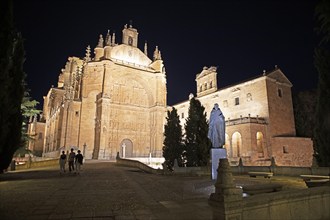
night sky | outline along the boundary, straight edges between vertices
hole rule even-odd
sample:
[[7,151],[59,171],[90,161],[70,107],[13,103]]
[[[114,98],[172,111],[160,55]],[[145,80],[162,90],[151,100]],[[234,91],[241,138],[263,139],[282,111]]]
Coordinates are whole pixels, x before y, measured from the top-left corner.
[[317,72],[313,63],[313,52],[319,39],[314,29],[316,25],[314,11],[317,0],[231,0],[212,3],[208,0],[198,1],[149,1],[139,0],[105,1],[97,0],[89,1],[85,0],[81,1],[22,1],[14,0],[14,6],[15,26],[22,34],[25,40],[26,60],[24,68],[27,75],[27,81],[31,97],[42,103],[44,97],[52,85],[57,86],[58,76],[65,64],[69,56],[84,57],[87,45],[91,46],[93,50],[98,41],[99,34],[105,35],[108,29],[116,34],[116,43],[121,43],[122,28],[132,20],[133,27],[139,31],[139,40],[138,47],[143,51],[144,41],[148,42],[148,54],[151,59],[156,44],[161,51],[166,70],[167,82],[168,106],[188,99],[190,93],[196,93],[195,75],[200,72],[204,66],[218,66],[218,88],[225,87],[248,79],[261,74],[263,70],[270,71],[277,65],[292,83],[294,92],[316,88],[317,82]]

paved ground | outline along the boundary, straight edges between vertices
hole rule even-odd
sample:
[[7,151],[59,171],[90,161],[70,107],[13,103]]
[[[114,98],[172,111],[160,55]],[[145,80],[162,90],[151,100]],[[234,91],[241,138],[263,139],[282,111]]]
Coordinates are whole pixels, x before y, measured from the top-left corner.
[[[134,168],[121,167],[112,162],[101,162],[89,161],[84,164],[82,173],[78,175],[67,173],[60,175],[57,167],[11,172],[0,175],[0,220],[37,219],[100,219],[104,220],[109,219],[192,219],[214,219],[212,207],[208,205],[208,197],[214,190],[213,182],[207,177],[168,176],[148,174]],[[269,180],[262,178],[251,178],[247,176],[235,176],[235,183],[239,185],[247,185],[259,182],[276,182],[284,185],[283,190],[289,190],[293,188],[307,188],[299,178],[275,177]]]

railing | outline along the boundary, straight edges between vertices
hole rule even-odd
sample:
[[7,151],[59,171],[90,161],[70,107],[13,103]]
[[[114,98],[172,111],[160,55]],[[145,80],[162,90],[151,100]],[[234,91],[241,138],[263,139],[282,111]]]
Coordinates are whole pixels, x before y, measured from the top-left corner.
[[226,120],[226,126],[238,125],[239,124],[250,123],[263,124],[267,124],[267,122],[265,118],[255,117],[239,117],[241,118],[231,119]]

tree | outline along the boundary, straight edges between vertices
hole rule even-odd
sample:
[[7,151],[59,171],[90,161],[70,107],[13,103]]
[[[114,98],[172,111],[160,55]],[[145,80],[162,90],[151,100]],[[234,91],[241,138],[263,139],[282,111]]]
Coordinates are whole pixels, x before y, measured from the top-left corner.
[[21,106],[24,90],[24,82],[25,76],[23,69],[24,58],[25,54],[23,44],[23,40],[20,34],[14,30],[13,23],[13,19],[12,0],[0,1],[0,79],[0,124],[1,128],[0,137],[0,172],[1,172],[8,167],[15,151],[22,145],[21,138],[22,121]]
[[296,131],[296,135],[300,137],[309,137],[313,138],[313,130],[315,126],[315,116],[316,100],[315,98],[317,93],[315,88],[314,90],[304,91],[298,93],[293,95],[293,103],[294,115]]
[[28,127],[29,119],[33,116],[37,116],[41,111],[36,109],[36,105],[40,103],[35,100],[31,100],[31,98],[28,91],[25,91],[21,106],[21,112],[23,117],[21,133],[21,137],[22,145],[16,151],[14,155],[17,156],[23,156],[28,153],[31,153],[30,149],[29,151],[27,145],[29,141],[34,141],[34,137],[30,136],[28,133]]
[[318,85],[316,113],[316,122],[314,132],[314,155],[316,158],[319,166],[330,166],[330,98],[330,47],[329,43],[330,39],[330,2],[327,0],[321,0],[316,7],[315,11],[317,16],[318,26],[318,32],[321,36],[321,40],[319,46],[315,49],[314,62],[319,75],[318,78]]
[[167,112],[167,124],[163,127],[165,128],[164,135],[165,136],[163,146],[163,155],[165,159],[165,163],[167,167],[169,170],[173,170],[174,160],[177,159],[179,167],[180,166],[182,166],[183,143],[182,139],[183,137],[182,132],[182,128],[180,124],[180,120],[176,109],[175,110],[174,106],[172,110]]
[[190,100],[190,104],[188,113],[188,117],[185,124],[185,157],[187,166],[204,166],[209,162],[211,143],[207,136],[208,132],[208,123],[206,117],[206,113],[204,113],[205,108],[201,104],[199,100],[193,98]]

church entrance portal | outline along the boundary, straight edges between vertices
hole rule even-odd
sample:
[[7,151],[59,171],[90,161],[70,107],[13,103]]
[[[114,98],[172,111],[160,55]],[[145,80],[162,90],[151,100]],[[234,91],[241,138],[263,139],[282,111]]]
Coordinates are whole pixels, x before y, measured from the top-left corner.
[[120,157],[123,158],[128,158],[133,157],[133,145],[132,141],[128,139],[125,139],[121,142],[120,147]]

